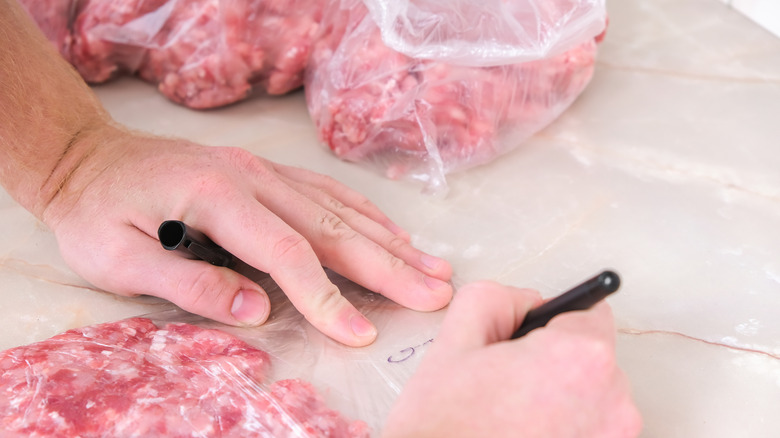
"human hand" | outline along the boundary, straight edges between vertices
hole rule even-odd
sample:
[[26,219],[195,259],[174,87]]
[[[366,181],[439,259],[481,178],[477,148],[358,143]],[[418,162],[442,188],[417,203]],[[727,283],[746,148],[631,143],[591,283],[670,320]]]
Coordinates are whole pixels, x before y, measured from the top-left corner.
[[270,311],[269,299],[259,285],[236,272],[164,250],[157,239],[157,228],[164,219],[183,220],[253,267],[269,274],[308,321],[328,336],[347,345],[360,346],[372,343],[377,333],[373,325],[352,306],[326,276],[324,266],[409,308],[425,311],[436,310],[446,305],[451,297],[451,268],[446,261],[420,252],[409,243],[409,235],[392,222],[363,196],[326,176],[264,160],[242,149],[200,146],[183,140],[157,138],[130,132],[108,124],[81,136],[81,150],[89,150],[42,214],[44,222],[54,231],[63,257],[78,274],[100,288],[123,295],[147,294],[167,299],[188,311],[232,325],[256,325],[265,321]]
[[369,344],[375,339],[376,329],[340,293],[326,275],[322,265],[413,310],[433,310],[446,306],[452,295],[450,266],[443,260],[422,253],[409,244],[409,237],[364,197],[328,177],[260,159],[241,149],[205,147],[181,140],[164,139],[132,133],[114,124],[96,96],[46,39],[16,0],[0,0],[0,121],[0,184],[22,205],[53,229],[65,261],[78,273],[98,287],[123,295],[149,294],[168,299],[188,311],[229,324],[253,325],[265,322],[270,310],[269,298],[257,284],[232,271],[163,251],[155,233],[162,220],[183,220],[250,265],[270,275],[304,316],[319,330],[351,347]]
[[615,338],[611,312],[604,301],[585,312],[569,312],[557,316],[544,327],[515,340],[508,340],[531,308],[542,303],[538,293],[487,282],[476,282],[460,288],[448,310],[440,331],[416,372],[403,389],[388,418],[383,434],[384,438],[433,436],[452,437],[634,437],[641,430],[641,418],[631,398],[627,379],[616,365],[614,351]]

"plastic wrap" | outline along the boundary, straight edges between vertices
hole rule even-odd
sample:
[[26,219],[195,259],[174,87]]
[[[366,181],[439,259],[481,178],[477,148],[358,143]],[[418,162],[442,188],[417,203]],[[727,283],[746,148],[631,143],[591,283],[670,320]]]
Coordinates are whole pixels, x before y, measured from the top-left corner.
[[417,2],[394,2],[379,0],[336,0],[327,4],[321,24],[321,32],[315,39],[305,83],[307,103],[321,140],[339,157],[379,169],[391,178],[409,178],[424,181],[429,192],[446,190],[445,174],[486,163],[516,146],[558,117],[584,89],[593,75],[597,39],[604,30],[606,18],[603,1],[556,0],[508,2],[497,1]]
[[10,436],[178,436],[357,437],[377,435],[395,398],[419,362],[423,350],[430,343],[439,321],[438,314],[411,312],[338,276],[332,276],[345,295],[379,327],[381,337],[370,347],[350,348],[332,341],[310,326],[271,281],[260,281],[270,293],[273,309],[269,322],[258,328],[230,327],[174,309],[136,318],[73,330],[41,342],[0,352],[0,428]]
[[136,74],[159,87],[160,92],[175,102],[194,108],[213,108],[242,100],[255,88],[272,95],[286,93],[302,85],[304,69],[310,46],[321,16],[321,2],[317,0],[90,0],[53,1],[22,0],[28,11],[67,60],[73,64],[85,80],[91,83],[101,83],[123,73]]
[[511,64],[542,59],[573,49],[604,31],[605,23],[605,0],[524,0],[516,1],[494,0],[452,0],[445,2],[438,0],[366,0],[362,3],[368,8],[381,33],[382,41],[389,47],[412,58],[436,60],[453,64],[472,66],[491,66]]

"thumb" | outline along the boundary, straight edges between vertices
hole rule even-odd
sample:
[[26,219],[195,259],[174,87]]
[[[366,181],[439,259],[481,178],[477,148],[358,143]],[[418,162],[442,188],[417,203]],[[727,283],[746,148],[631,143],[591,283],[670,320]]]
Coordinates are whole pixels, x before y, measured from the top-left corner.
[[172,283],[153,295],[167,299],[187,311],[221,322],[232,325],[256,326],[266,322],[270,312],[270,301],[266,293],[260,286],[243,276],[227,268],[214,266],[203,261],[180,258],[169,265],[169,269],[179,268],[170,273]]
[[489,281],[480,281],[462,286],[457,292],[444,319],[436,344],[445,348],[470,349],[509,339],[530,309],[540,304],[542,300],[538,292],[530,289],[521,289]]
[[[187,259],[176,253],[164,250],[157,241],[134,227],[123,230],[121,239],[113,239],[111,248],[101,245],[100,251],[93,250],[87,241],[79,245],[61,245],[66,260],[76,272],[95,285],[108,291],[127,296],[138,295],[151,295],[168,300],[185,310],[226,324],[240,326],[256,326],[265,322],[270,312],[270,301],[266,293],[258,284],[230,269],[214,266],[204,261]],[[75,249],[76,253],[65,251],[65,247]]]

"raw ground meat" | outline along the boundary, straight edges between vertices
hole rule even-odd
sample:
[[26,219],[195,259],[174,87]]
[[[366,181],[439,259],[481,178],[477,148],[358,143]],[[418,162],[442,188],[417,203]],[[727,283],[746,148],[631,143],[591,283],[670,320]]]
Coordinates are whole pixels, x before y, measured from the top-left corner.
[[270,364],[269,355],[223,332],[187,324],[169,324],[159,330],[149,319],[134,318],[69,331],[41,342],[0,352],[0,430],[4,436],[45,437],[157,436],[172,437],[288,437],[368,437],[368,426],[360,421],[351,422],[326,406],[312,385],[297,379],[279,381],[269,385],[263,383]]
[[147,81],[157,84],[160,91],[171,100],[192,108],[212,108],[236,102],[246,97],[253,88],[274,95],[283,94],[300,87],[312,40],[321,18],[321,0],[70,0],[22,0],[28,11],[47,36],[88,82],[101,83],[123,73],[135,73]]
[[317,126],[320,139],[341,158],[377,167],[391,178],[409,177],[426,181],[442,179],[444,174],[485,163],[516,146],[558,117],[585,88],[593,74],[597,41],[591,40],[552,58],[510,65],[482,67],[454,65],[431,60],[414,59],[388,48],[382,41],[380,31],[360,1],[337,1],[329,4],[321,23],[321,33],[315,41],[305,83],[308,107]]

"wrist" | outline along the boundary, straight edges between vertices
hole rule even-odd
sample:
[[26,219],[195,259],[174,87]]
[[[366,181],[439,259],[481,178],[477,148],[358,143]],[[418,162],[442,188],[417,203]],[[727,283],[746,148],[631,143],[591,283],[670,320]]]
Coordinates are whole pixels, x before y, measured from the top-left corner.
[[110,127],[111,119],[95,96],[73,68],[61,57],[36,26],[18,2],[0,0],[0,27],[3,40],[0,46],[0,182],[12,197],[42,220],[49,206],[69,184],[71,177],[100,142],[101,133]]
[[66,141],[62,147],[62,152],[55,164],[47,175],[43,175],[37,190],[27,195],[32,199],[19,201],[52,230],[56,222],[74,206],[82,192],[96,176],[105,170],[109,160],[101,158],[108,144],[118,141],[125,135],[125,131],[121,128],[104,119],[98,119],[85,124],[68,136]]

